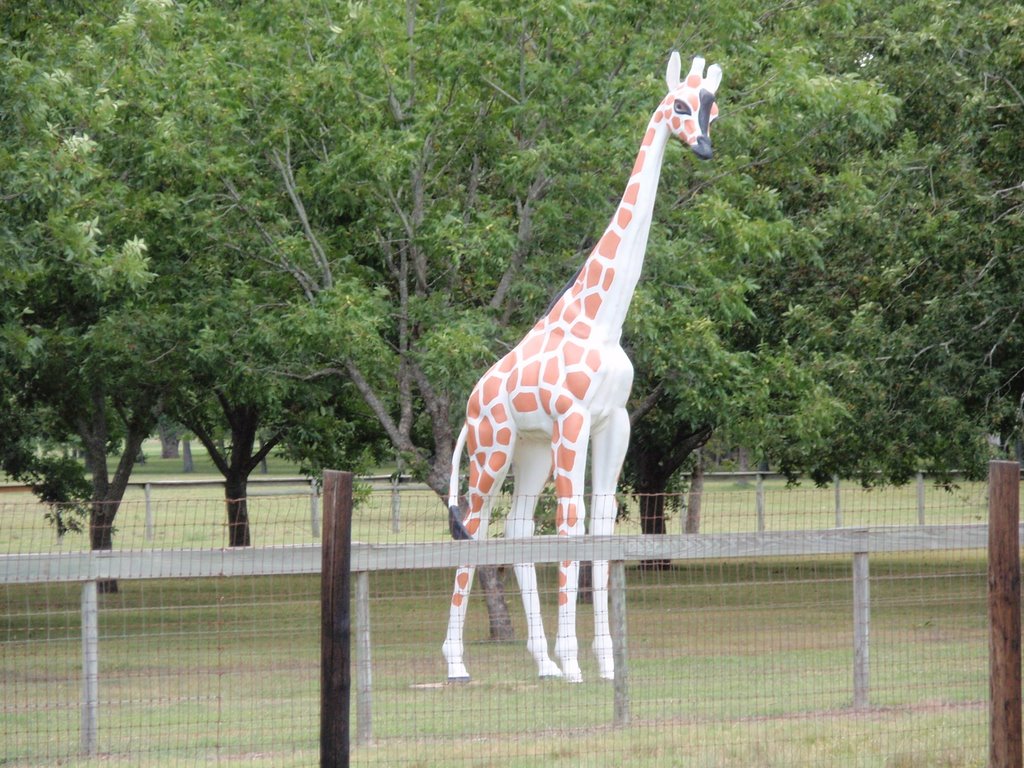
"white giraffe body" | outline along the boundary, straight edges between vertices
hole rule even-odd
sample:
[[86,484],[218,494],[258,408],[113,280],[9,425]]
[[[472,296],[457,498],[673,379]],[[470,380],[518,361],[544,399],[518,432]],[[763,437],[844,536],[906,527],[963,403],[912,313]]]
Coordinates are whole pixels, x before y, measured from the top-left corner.
[[[613,218],[575,280],[521,342],[483,375],[469,397],[466,420],[455,450],[449,500],[454,535],[459,538],[486,537],[491,507],[508,471],[514,467],[515,486],[504,534],[509,539],[533,536],[535,503],[553,475],[557,500],[556,527],[558,535],[573,536],[584,533],[584,486],[587,452],[591,454],[592,502],[590,532],[597,536],[613,534],[616,508],[615,493],[629,438],[629,420],[626,410],[634,370],[620,343],[622,325],[642,269],[664,153],[673,134],[706,160],[712,155],[708,127],[718,114],[714,99],[722,71],[713,65],[704,76],[704,59],[695,58],[685,81],[679,81],[679,56],[673,52],[666,75],[669,92],[651,118],[625,192]],[[559,565],[558,628],[554,649],[561,666],[550,659],[540,608],[534,564],[521,562],[514,567],[524,605],[528,630],[527,644],[542,677],[562,677],[571,682],[581,681],[575,626],[578,561],[564,561]],[[464,660],[463,630],[474,568],[464,567],[457,570],[443,650],[450,680],[469,679]],[[614,678],[608,611],[608,561],[593,562],[594,648],[601,678]],[[459,461],[464,447],[469,457],[468,515],[462,520],[458,503]]]

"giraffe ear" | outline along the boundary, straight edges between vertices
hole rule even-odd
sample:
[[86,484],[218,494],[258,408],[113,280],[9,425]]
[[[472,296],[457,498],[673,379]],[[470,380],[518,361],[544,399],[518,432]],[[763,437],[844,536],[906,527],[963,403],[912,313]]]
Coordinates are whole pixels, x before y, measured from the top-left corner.
[[716,93],[722,78],[722,71],[719,65],[715,64],[708,68],[706,77],[704,83],[704,87],[712,93]]
[[676,50],[671,53],[666,72],[666,81],[669,91],[673,91],[680,85],[681,58]]
[[701,56],[695,56],[692,61],[690,70],[688,74],[688,77],[695,75],[702,80],[704,79],[705,58]]

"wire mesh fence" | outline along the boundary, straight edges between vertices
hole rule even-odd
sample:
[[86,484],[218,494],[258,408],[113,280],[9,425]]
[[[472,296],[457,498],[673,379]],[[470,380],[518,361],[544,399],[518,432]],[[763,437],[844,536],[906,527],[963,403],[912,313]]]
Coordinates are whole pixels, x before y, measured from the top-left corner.
[[[984,484],[939,488],[921,488],[788,488],[778,481],[754,478],[707,483],[701,505],[701,536],[687,538],[670,563],[638,555],[626,568],[629,722],[615,721],[615,686],[602,678],[592,652],[594,606],[583,580],[576,623],[583,683],[541,678],[526,645],[527,623],[512,566],[497,569],[514,640],[494,641],[490,611],[479,582],[470,597],[465,624],[467,683],[450,684],[442,654],[455,571],[426,563],[369,573],[368,677],[361,695],[373,722],[353,725],[352,764],[419,766],[983,765],[986,756],[988,679],[985,552],[977,531],[987,517]],[[196,553],[222,553],[227,541],[225,503],[207,491],[175,494],[127,498],[115,518],[114,548],[130,572],[158,578],[121,578],[116,592],[98,595],[95,743],[83,744],[83,587],[76,581],[21,578],[31,553],[75,555],[88,549],[86,536],[70,532],[58,538],[42,507],[14,494],[0,500],[0,604],[0,763],[12,765],[188,765],[209,764],[316,765],[318,758],[320,588],[309,491],[248,499],[253,546],[240,569],[225,557],[192,579],[184,569]],[[435,495],[422,488],[382,486],[358,491],[352,539],[375,546],[405,544],[404,554],[448,539],[446,511]],[[855,558],[844,532],[870,529],[868,624],[859,630],[870,646],[857,647]],[[557,642],[558,563],[536,565],[541,610],[551,647]],[[624,496],[617,534],[639,534],[638,501]],[[685,496],[667,499],[669,534],[681,533],[687,512]],[[807,555],[797,548],[750,550],[756,543],[816,541]],[[500,537],[507,501],[495,510],[490,534]],[[551,507],[542,499],[538,528]],[[705,558],[695,542],[713,542]]]

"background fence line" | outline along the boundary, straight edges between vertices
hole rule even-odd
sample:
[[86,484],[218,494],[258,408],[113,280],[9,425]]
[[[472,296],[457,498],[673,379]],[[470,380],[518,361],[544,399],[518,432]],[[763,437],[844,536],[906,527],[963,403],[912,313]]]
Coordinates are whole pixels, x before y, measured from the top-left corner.
[[[310,507],[310,529],[314,539],[320,535],[320,487],[317,479],[303,476],[279,477],[255,477],[248,480],[250,498],[277,496],[295,496],[295,490],[264,490],[265,485],[291,488],[302,486],[308,488]],[[155,522],[153,493],[172,489],[223,488],[225,482],[221,479],[186,478],[181,479],[134,481],[127,483],[128,488],[142,489],[146,503],[145,528],[147,540],[152,541]],[[704,472],[705,483],[755,481],[755,515],[758,531],[766,531],[765,500],[765,480],[786,480],[786,476],[770,471],[750,471]],[[426,485],[409,476],[396,473],[391,475],[369,475],[356,477],[357,482],[374,486],[388,485],[391,490],[391,528],[394,533],[401,532],[401,489],[412,488],[427,489]],[[918,525],[926,524],[926,480],[931,474],[919,470],[915,477]],[[837,476],[833,480],[835,527],[843,527],[844,523],[842,497],[844,482]],[[32,492],[31,486],[20,484],[0,484],[0,494]],[[934,476],[945,478],[964,478],[964,473],[956,471]],[[684,511],[687,499],[684,494],[681,498]],[[682,526],[686,518],[680,516]],[[854,482],[851,487],[860,487]]]

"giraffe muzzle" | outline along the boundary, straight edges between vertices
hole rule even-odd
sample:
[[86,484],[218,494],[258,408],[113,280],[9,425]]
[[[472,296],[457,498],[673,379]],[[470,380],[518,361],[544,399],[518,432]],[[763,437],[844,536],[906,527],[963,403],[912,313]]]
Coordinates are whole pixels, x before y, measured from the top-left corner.
[[704,160],[710,160],[713,156],[713,151],[711,141],[706,135],[703,135],[698,137],[696,142],[691,147],[694,153],[700,158]]

